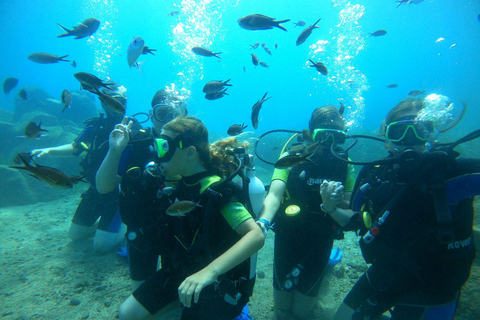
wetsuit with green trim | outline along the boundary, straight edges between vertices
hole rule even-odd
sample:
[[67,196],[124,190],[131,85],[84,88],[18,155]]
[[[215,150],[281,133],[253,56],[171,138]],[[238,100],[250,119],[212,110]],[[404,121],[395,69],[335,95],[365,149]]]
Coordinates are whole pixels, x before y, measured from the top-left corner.
[[[154,314],[174,300],[178,300],[178,287],[185,278],[199,271],[233,246],[242,237],[234,231],[240,224],[253,217],[237,199],[236,191],[232,185],[223,185],[219,177],[207,172],[203,172],[189,177],[183,177],[178,184],[175,196],[177,200],[189,200],[199,204],[185,216],[172,217],[172,225],[174,244],[172,264],[159,270],[145,281],[133,294],[136,300],[140,302],[150,313]],[[189,308],[185,308],[182,315],[182,319],[219,319],[231,320],[240,315],[252,294],[255,280],[255,273],[251,267],[251,260],[247,260],[220,277],[219,282],[206,287],[202,291],[199,302]]]
[[[475,254],[475,249],[472,237],[473,213],[473,196],[480,191],[480,159],[456,159],[452,158],[439,166],[434,162],[425,161],[418,169],[404,169],[393,165],[367,166],[359,174],[353,199],[354,205],[359,196],[362,200],[355,211],[362,207],[361,211],[352,217],[349,228],[360,231],[361,239],[360,244],[365,260],[371,265],[345,298],[344,303],[357,312],[352,319],[372,319],[392,308],[392,320],[434,320],[453,319],[461,287],[467,281]],[[451,215],[451,222],[440,227],[438,222],[435,190],[442,182],[446,183],[446,193],[440,200],[445,200]],[[451,230],[453,238],[446,242],[439,236],[444,228]],[[367,228],[366,224],[370,224],[370,219],[374,224]],[[457,183],[451,187],[452,181]]]
[[[275,289],[289,292],[294,289],[307,296],[317,296],[333,245],[333,240],[343,238],[343,234],[339,227],[330,216],[326,215],[320,208],[321,200],[319,189],[323,181],[339,181],[344,184],[346,193],[352,191],[355,179],[354,167],[335,158],[326,150],[324,154],[318,152],[310,158],[313,162],[306,162],[290,169],[275,169],[272,180],[281,180],[288,185],[280,207],[274,219],[275,242],[274,253],[274,272],[273,285]],[[295,215],[286,215],[286,208],[291,205],[297,206],[301,210]],[[337,150],[343,157],[347,157],[345,152]],[[299,270],[300,274],[296,276],[294,269]]]

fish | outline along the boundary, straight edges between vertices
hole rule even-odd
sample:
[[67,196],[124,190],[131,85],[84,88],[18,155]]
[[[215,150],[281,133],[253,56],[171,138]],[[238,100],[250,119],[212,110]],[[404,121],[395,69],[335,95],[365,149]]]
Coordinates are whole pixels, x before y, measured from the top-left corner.
[[417,4],[423,1],[424,0],[399,0],[396,2],[400,4],[397,5],[397,9],[400,5],[405,4],[413,4],[411,3]]
[[306,147],[303,153],[303,157],[308,158],[310,158],[317,150],[321,145],[322,142],[320,141],[310,144],[307,148]]
[[370,36],[379,37],[377,36],[382,36],[388,33],[387,32],[386,30],[378,30],[372,33],[370,33]]
[[276,161],[274,165],[275,168],[280,169],[287,169],[295,166],[305,162],[312,162],[313,164],[313,161],[309,159],[305,156],[295,155],[289,155],[284,157],[283,157]]
[[259,65],[265,68],[269,68],[269,67],[265,62],[261,61],[260,60]]
[[209,50],[201,47],[196,46],[191,49],[195,54],[207,57],[209,57],[213,56],[218,58],[221,59],[221,57],[219,56],[217,56],[223,52],[216,52],[216,53]]
[[243,72],[246,73],[246,69],[244,65],[243,68]]
[[30,139],[35,139],[41,136],[41,132],[48,132],[48,130],[42,129],[41,126],[41,121],[38,125],[34,122],[29,122],[25,128],[24,133],[25,137],[29,138]]
[[76,68],[77,65],[75,60],[73,60],[71,64],[72,66],[72,67]]
[[68,55],[60,56],[61,57],[57,56],[51,54],[38,52],[39,53],[33,53],[31,54],[27,57],[30,61],[41,64],[48,64],[57,63],[61,61],[69,62],[69,60],[63,59],[69,56]]
[[34,163],[34,166],[30,165],[20,154],[18,156],[20,161],[23,163],[23,166],[9,166],[9,168],[23,170],[25,170],[31,173],[30,176],[31,176],[50,185],[50,186],[62,189],[70,189],[74,187],[70,179],[66,174],[59,170],[54,168],[39,165]]
[[457,44],[455,43],[453,44],[448,48],[451,49],[455,47],[456,47]]
[[90,92],[98,96],[99,100],[103,103],[103,106],[111,110],[112,111],[122,115],[125,114],[126,108],[125,110],[125,105],[123,104],[118,100],[113,97],[98,90],[98,88],[95,88],[95,90],[91,90]]
[[253,45],[250,45],[250,49],[257,49],[259,45],[259,42],[257,42]]
[[29,162],[33,161],[34,155],[33,155],[29,152],[25,153],[19,153],[14,157],[13,162],[18,165],[22,164],[22,159],[21,161],[22,157],[26,162],[31,163]]
[[296,41],[296,45],[298,46],[305,42],[305,41],[310,35],[315,28],[319,28],[320,27],[316,26],[319,21],[322,19],[320,18],[312,25],[306,28],[301,32]]
[[6,78],[3,83],[3,91],[6,96],[11,90],[15,88],[18,83],[18,79],[17,78],[9,77],[10,78]]
[[167,15],[171,16],[175,16],[179,14],[181,12],[178,10],[174,10],[176,11],[172,11],[167,14]]
[[445,40],[445,38],[441,37],[439,38],[435,41],[437,43]]
[[88,90],[89,89],[104,87],[110,89],[112,89],[109,87],[115,84],[113,83],[106,83],[94,75],[86,72],[79,72],[74,74],[74,77],[81,83],[82,87],[83,88]]
[[100,24],[100,21],[94,18],[88,18],[78,25],[73,27],[74,28],[70,30],[57,23],[62,29],[66,31],[66,33],[57,36],[57,38],[71,36],[75,36],[74,40],[75,39],[79,39],[87,37],[93,35],[97,30]]
[[398,84],[394,83],[393,84],[387,85],[386,88],[394,88],[398,87]]
[[174,203],[167,208],[166,213],[167,215],[177,217],[184,216],[193,210],[197,207],[203,207],[198,203],[200,202],[195,202],[187,200],[182,200]]
[[221,98],[225,95],[228,95],[228,93],[226,93],[227,88],[224,89],[224,90],[216,92],[211,93],[207,93],[205,96],[206,99],[209,100],[216,100]]
[[156,55],[153,52],[158,50],[151,48],[147,47],[149,46],[144,46],[142,52],[142,54],[146,54],[151,53],[149,54]]
[[256,66],[258,66],[259,62],[259,61],[258,57],[254,54],[253,53],[251,54],[252,58],[252,63]]
[[276,50],[277,48],[278,50],[278,44],[276,42],[274,46]]
[[342,115],[344,114],[346,108],[345,107],[345,106],[342,101],[339,101],[340,106],[339,109],[339,114]]
[[261,109],[264,102],[271,98],[271,97],[266,98],[268,92],[261,98],[263,99],[259,100],[253,105],[252,110],[251,118],[252,122],[252,126],[256,129],[257,129],[259,121],[259,119],[258,118],[260,109]]
[[80,182],[89,183],[83,179],[87,176],[80,176],[72,175],[68,177],[70,178],[69,179],[72,184],[78,184],[76,183]]
[[234,124],[229,127],[227,131],[227,134],[231,136],[235,136],[241,134],[246,127],[248,127],[248,125],[246,125],[243,123],[241,124]]
[[61,96],[61,100],[63,104],[63,107],[62,112],[69,108],[72,97],[70,92],[66,89],[65,88],[62,92]]
[[137,36],[138,37],[133,37],[127,49],[127,60],[129,67],[135,66],[138,70],[139,66],[139,65],[136,61],[138,57],[142,54],[145,43],[143,39],[142,38]]
[[24,100],[28,100],[27,93],[25,89],[21,89],[18,94],[21,99]]
[[424,90],[413,90],[408,93],[411,96],[416,96],[420,95],[425,94],[426,91]]
[[232,84],[227,83],[232,79],[229,79],[225,81],[211,81],[204,85],[203,90],[203,92],[208,94],[217,92],[222,91],[222,89],[226,86],[232,86]]
[[296,26],[295,27],[299,26],[302,27],[306,25],[306,22],[302,20],[299,20],[299,21],[295,23],[295,22],[292,23]]
[[260,14],[252,14],[241,18],[237,21],[241,27],[247,30],[264,30],[273,29],[273,27],[279,28],[284,31],[288,30],[280,24],[290,21],[290,19],[288,19],[277,21],[273,18]]
[[325,65],[321,62],[315,62],[309,59],[309,61],[313,64],[309,66],[312,67],[316,68],[317,71],[323,75],[327,75],[328,73],[328,71]]
[[270,55],[272,55],[271,51],[270,50],[265,44],[266,43],[262,43],[262,46],[266,52]]

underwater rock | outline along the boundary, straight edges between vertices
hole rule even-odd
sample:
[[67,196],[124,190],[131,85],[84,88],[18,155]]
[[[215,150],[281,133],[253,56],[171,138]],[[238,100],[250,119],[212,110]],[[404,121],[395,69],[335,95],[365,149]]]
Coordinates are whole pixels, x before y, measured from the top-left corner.
[[74,299],[71,299],[69,305],[72,306],[77,306],[81,304],[81,300],[76,298],[72,298]]
[[36,202],[37,198],[34,194],[29,188],[25,177],[17,170],[1,166],[0,169],[0,174],[2,177],[2,181],[0,184],[0,194],[2,195],[0,198],[0,207],[5,207],[9,206],[31,204]]

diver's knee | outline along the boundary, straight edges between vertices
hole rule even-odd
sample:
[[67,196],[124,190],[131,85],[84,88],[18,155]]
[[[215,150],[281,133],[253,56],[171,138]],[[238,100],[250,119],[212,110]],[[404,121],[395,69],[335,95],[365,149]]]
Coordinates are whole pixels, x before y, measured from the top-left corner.
[[124,233],[112,233],[105,231],[101,230],[97,230],[95,235],[93,247],[96,252],[101,254],[106,253],[115,249],[123,243],[124,239]]
[[337,310],[335,316],[334,315],[334,320],[350,320],[355,312],[355,311],[346,304],[344,303],[342,303]]
[[141,320],[146,318],[150,316],[150,314],[131,294],[122,304],[119,309],[119,320]]
[[68,234],[69,238],[73,241],[76,241],[88,238],[90,236],[92,236],[95,229],[95,226],[83,226],[73,223],[71,223]]

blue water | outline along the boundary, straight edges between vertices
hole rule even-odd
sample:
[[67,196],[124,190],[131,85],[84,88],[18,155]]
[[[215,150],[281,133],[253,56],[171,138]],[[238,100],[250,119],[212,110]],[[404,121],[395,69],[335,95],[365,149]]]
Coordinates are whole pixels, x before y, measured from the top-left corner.
[[[0,79],[15,77],[21,81],[8,98],[1,100],[0,107],[13,110],[15,101],[12,97],[24,86],[39,86],[58,99],[63,89],[76,90],[80,86],[73,73],[83,71],[93,73],[103,79],[109,78],[126,87],[128,99],[128,114],[148,110],[155,91],[173,83],[178,91],[188,95],[188,112],[202,119],[213,134],[225,135],[230,124],[246,122],[250,125],[251,106],[267,92],[272,98],[265,103],[259,115],[262,119],[256,132],[261,133],[275,128],[301,129],[307,127],[309,117],[314,108],[327,104],[337,104],[340,98],[348,107],[345,115],[353,132],[376,129],[387,112],[414,89],[446,95],[459,106],[461,101],[468,102],[470,107],[460,131],[465,132],[476,129],[479,113],[480,93],[480,20],[480,2],[474,1],[426,0],[417,4],[397,6],[395,0],[347,0],[261,1],[248,0],[194,1],[128,1],[124,0],[46,1],[23,0],[19,1],[1,1],[0,8],[2,23],[0,61]],[[293,19],[284,25],[289,32],[279,30],[251,31],[240,28],[237,22],[238,18],[255,13],[260,13],[279,19]],[[72,37],[56,38],[62,31],[56,23],[71,27],[91,16],[101,20],[100,28],[92,37],[76,40]],[[138,61],[146,60],[140,71],[127,65],[126,50],[133,36],[142,36],[147,46],[158,50],[155,56],[142,55]],[[203,85],[210,80],[230,80],[233,85],[228,91],[229,95],[214,101],[206,100],[202,91]],[[68,62],[41,66],[26,59],[32,52],[45,52],[57,55],[66,55],[77,62],[76,70]],[[308,26],[321,18],[319,26],[301,47],[294,43],[303,27],[294,27],[292,21],[305,20]],[[221,53],[222,60],[197,56],[190,50],[192,46],[202,46]],[[328,76],[322,76],[313,68],[308,67],[307,59],[323,62],[329,70]],[[271,67],[267,69],[252,64],[250,53],[254,53]],[[271,57],[260,47],[251,51],[250,44],[265,42],[272,52]],[[383,28],[389,32],[383,37],[368,37],[369,33]],[[181,11],[176,17],[167,14],[175,9]],[[399,88],[389,89],[384,87],[396,82]],[[441,37],[446,40],[436,42]]]

